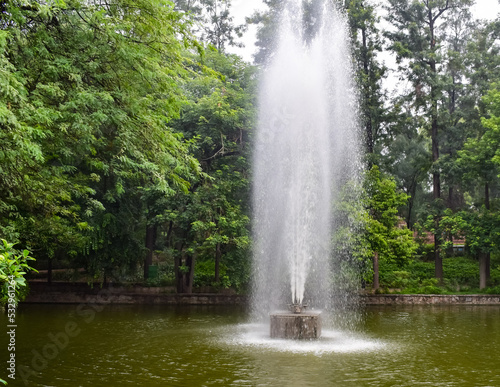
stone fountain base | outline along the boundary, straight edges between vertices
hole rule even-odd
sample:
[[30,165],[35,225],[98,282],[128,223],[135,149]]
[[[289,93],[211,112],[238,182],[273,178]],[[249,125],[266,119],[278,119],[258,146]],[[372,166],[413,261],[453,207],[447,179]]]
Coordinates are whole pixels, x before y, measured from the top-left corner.
[[285,312],[281,313],[270,314],[270,334],[271,338],[298,339],[318,339],[321,335],[321,325],[320,312],[313,312],[291,313]]

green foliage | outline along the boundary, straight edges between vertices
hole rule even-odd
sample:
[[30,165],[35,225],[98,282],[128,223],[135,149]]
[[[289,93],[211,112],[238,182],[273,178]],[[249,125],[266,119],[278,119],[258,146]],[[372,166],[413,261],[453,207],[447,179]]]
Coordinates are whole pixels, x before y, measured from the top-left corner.
[[220,52],[224,52],[227,46],[243,47],[242,43],[237,42],[237,38],[241,38],[246,29],[246,25],[235,25],[231,10],[232,5],[231,0],[175,0],[176,8],[188,13],[196,23],[197,33],[202,41],[213,46]]
[[370,248],[374,252],[378,252],[381,260],[385,260],[396,263],[402,267],[412,258],[417,248],[411,231],[405,227],[399,227],[398,208],[406,203],[408,196],[403,193],[398,193],[395,182],[391,179],[382,177],[378,167],[375,165],[367,175],[366,182],[366,189],[368,200],[368,206],[370,213],[367,223],[367,236]]
[[360,281],[359,274],[364,282],[369,281],[372,276],[370,264],[373,254],[367,239],[366,230],[366,226],[368,214],[366,207],[366,203],[367,199],[361,182],[354,180],[346,183],[342,188],[337,199],[333,204],[334,217],[338,220],[334,226],[332,241],[333,250],[332,257],[332,265],[337,268],[334,273],[333,283],[342,285],[346,283],[353,282],[354,288],[358,288]]
[[268,62],[276,48],[277,38],[277,28],[279,25],[278,18],[285,2],[278,0],[263,0],[263,3],[269,8],[265,11],[261,12],[255,12],[251,17],[247,18],[247,23],[257,25],[257,41],[254,43],[257,48],[257,53],[253,56],[256,63],[265,65]]
[[414,261],[405,266],[403,271],[397,264],[381,261],[380,266],[380,285],[383,292],[397,292],[405,294],[441,294],[444,290],[437,286],[437,281],[434,277],[434,269],[432,263]]
[[356,75],[358,86],[360,91],[361,121],[364,127],[364,136],[369,164],[379,164],[380,160],[374,149],[381,145],[383,134],[382,123],[387,119],[386,110],[383,102],[387,97],[382,87],[382,81],[385,77],[387,69],[376,57],[382,50],[382,36],[377,27],[379,19],[376,14],[374,6],[365,0],[350,0],[343,3],[347,13],[351,33],[354,58],[356,62]]
[[135,266],[143,251],[144,230],[147,219],[145,208],[150,206],[151,197],[143,193],[153,191],[159,196],[169,197],[180,191],[187,192],[191,180],[200,173],[199,164],[190,153],[190,144],[167,125],[178,114],[184,100],[181,87],[182,79],[191,74],[192,60],[183,56],[184,49],[199,47],[188,32],[189,24],[169,1],[140,1],[114,0],[106,3],[80,1],[39,3],[30,1],[30,7],[11,1],[2,6],[0,44],[0,60],[5,71],[1,71],[0,120],[0,183],[5,189],[0,194],[0,235],[19,239],[39,255],[48,258],[70,254],[93,275],[108,274],[122,266]]
[[[435,294],[478,291],[479,278],[478,261],[474,258],[465,256],[463,257],[451,257],[443,259],[444,275],[444,286],[437,286],[438,283],[434,277],[434,263],[417,260],[412,261],[401,270],[399,266],[393,263],[381,261],[380,266],[380,283],[385,292],[389,291],[410,294]],[[496,291],[494,287],[500,283],[500,267],[496,267],[492,269],[491,286],[484,291],[491,294]]]
[[482,156],[485,162],[492,163],[497,167],[497,174],[500,174],[500,91],[495,83],[486,95],[483,100],[490,118],[483,117],[481,121],[485,130],[484,135],[480,138],[481,143],[479,144],[481,151],[480,157]]
[[430,279],[423,280],[420,285],[421,286],[411,288],[411,287],[408,288],[404,291],[409,294],[441,294],[444,292],[443,288],[438,286],[438,279],[434,278],[430,278]]
[[[203,171],[203,176],[196,180],[187,194],[183,193],[176,195],[174,199],[164,203],[162,213],[158,213],[157,219],[169,220],[171,228],[169,239],[165,241],[169,249],[177,250],[175,254],[180,268],[184,266],[192,269],[180,262],[195,254],[197,263],[211,261],[215,265],[206,267],[207,273],[212,270],[211,279],[197,276],[194,285],[220,282],[223,287],[230,283],[239,289],[245,288],[248,281],[250,252],[249,217],[249,138],[254,122],[255,69],[249,66],[233,55],[226,55],[210,50],[204,58],[204,64],[219,73],[219,78],[208,75],[194,77],[183,86],[189,100],[182,110],[179,118],[172,122],[173,127],[183,134],[185,138],[193,141],[192,151],[199,161]],[[223,266],[227,267],[228,281],[222,274]],[[175,246],[183,246],[180,250]]]
[[[380,275],[384,275],[384,268],[388,265],[395,270],[401,270],[413,259],[417,246],[411,231],[400,225],[400,220],[398,216],[398,208],[406,202],[408,196],[403,193],[398,192],[394,181],[382,175],[376,165],[370,171],[366,173],[363,185],[353,182],[347,183],[335,205],[336,218],[340,220],[336,226],[333,237],[334,253],[335,260],[346,261],[352,259],[356,261],[351,267],[361,271],[362,278],[366,281],[371,281],[373,274],[370,263],[376,251],[379,255],[380,265]],[[334,263],[342,267],[342,262]]]
[[[14,244],[9,243],[2,238],[0,246],[0,281],[1,285],[0,300],[0,306],[13,303],[15,305],[26,297],[28,290],[28,286],[24,276],[28,272],[32,270],[36,271],[29,265],[29,261],[34,261],[35,259],[29,256],[29,252],[27,249],[20,252],[13,248]],[[15,297],[11,297],[10,288],[14,291]]]
[[446,278],[450,284],[456,284],[457,287],[462,287],[467,286],[472,287],[476,287],[479,282],[479,277],[478,266],[477,261],[469,258],[463,257],[455,257],[453,258],[449,258],[444,261],[444,266],[446,273]]
[[171,286],[175,285],[175,269],[173,264],[169,262],[161,262],[157,264],[158,268],[158,276],[155,278],[151,278],[146,281],[146,286]]
[[416,242],[418,243],[418,247],[416,253],[416,258],[418,258],[424,261],[430,261],[434,259],[434,244],[432,243],[420,243]]
[[466,245],[472,254],[477,255],[480,253],[485,253],[498,252],[500,245],[500,215],[495,211],[487,210],[484,206],[477,210],[462,211],[455,213],[447,210],[442,220],[443,230],[453,236],[463,236],[466,240]]
[[225,288],[229,288],[232,285],[229,277],[227,274],[227,268],[225,264],[220,265],[220,282],[214,282],[215,261],[211,260],[204,261],[198,262],[195,268],[194,279],[194,284],[196,287],[209,286]]

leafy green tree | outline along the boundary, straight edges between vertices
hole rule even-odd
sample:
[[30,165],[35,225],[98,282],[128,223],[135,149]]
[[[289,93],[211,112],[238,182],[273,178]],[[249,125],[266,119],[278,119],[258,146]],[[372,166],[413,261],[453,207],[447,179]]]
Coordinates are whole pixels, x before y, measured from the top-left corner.
[[2,238],[0,246],[0,282],[1,286],[0,295],[0,306],[3,307],[9,305],[9,310],[16,307],[16,305],[26,297],[27,293],[27,283],[24,276],[27,272],[34,270],[33,268],[29,266],[29,261],[34,261],[34,258],[30,257],[28,249],[21,252],[14,249],[14,245],[3,239]]
[[[176,195],[176,201],[166,207],[165,217],[169,222],[169,238],[165,243],[174,255],[177,278],[178,292],[190,292],[196,273],[195,262],[214,261],[212,282],[206,285],[245,287],[249,274],[249,191],[249,154],[250,136],[254,121],[255,69],[233,55],[226,55],[208,50],[204,64],[220,74],[219,78],[208,76],[195,77],[184,86],[190,101],[183,109],[180,118],[173,123],[174,127],[188,139],[195,141],[193,152],[202,167],[204,175],[191,186],[188,194]],[[222,265],[228,277],[223,282],[220,273]],[[204,264],[199,267],[212,267]]]
[[458,150],[462,148],[464,143],[471,133],[471,117],[474,113],[474,106],[470,94],[470,83],[468,79],[467,58],[469,54],[468,46],[473,32],[477,27],[477,23],[473,20],[469,8],[453,8],[448,11],[442,30],[441,38],[443,49],[443,63],[442,70],[443,92],[441,100],[442,107],[440,117],[440,126],[441,130],[440,141],[441,145],[439,165],[443,189],[443,197],[447,207],[456,210],[464,205],[464,190],[462,184],[462,170],[457,164]]
[[489,117],[483,117],[481,121],[485,129],[484,133],[478,141],[482,149],[482,154],[478,157],[478,161],[482,159],[488,163],[485,169],[490,173],[494,166],[496,167],[497,177],[500,171],[500,95],[500,91],[495,83],[484,99]]
[[444,219],[446,227],[442,230],[456,236],[464,237],[471,253],[479,259],[480,272],[479,276],[481,289],[486,287],[490,276],[490,254],[497,251],[499,242],[498,236],[500,224],[497,214],[498,198],[490,198],[490,186],[497,187],[500,165],[494,161],[500,144],[500,138],[498,128],[499,121],[496,115],[500,112],[499,106],[500,94],[494,86],[482,100],[482,107],[488,114],[488,118],[482,117],[482,130],[476,131],[476,135],[468,139],[462,149],[458,151],[457,165],[462,171],[464,185],[474,192],[474,187],[479,186],[485,188],[480,200],[474,199],[474,195],[468,195],[467,206],[461,211],[454,213],[449,211]]
[[[470,1],[466,0],[410,1],[406,0],[389,0],[387,20],[392,26],[391,30],[386,31],[386,35],[391,44],[390,49],[396,53],[396,57],[401,73],[412,85],[412,89],[405,94],[405,98],[414,103],[415,114],[425,118],[425,128],[431,137],[432,177],[433,196],[435,213],[435,229],[439,228],[440,209],[443,205],[441,197],[441,173],[438,162],[440,157],[440,149],[439,145],[440,133],[443,129],[441,122],[440,108],[445,88],[440,68],[443,64],[443,46],[441,30],[446,26],[445,19],[452,9],[464,9],[470,5]],[[442,258],[440,254],[440,235],[435,233],[435,275],[442,282],[443,274]]]
[[457,163],[458,167],[462,173],[464,182],[469,193],[474,196],[475,187],[479,184],[483,188],[479,190],[484,203],[488,208],[491,189],[495,187],[498,183],[494,164],[492,160],[495,150],[490,137],[492,132],[483,122],[494,110],[492,102],[495,87],[493,83],[499,78],[499,52],[498,39],[500,32],[497,22],[479,26],[474,31],[472,38],[468,41],[467,50],[468,54],[466,58],[467,76],[470,81],[467,88],[467,114],[464,114],[462,120],[469,128],[465,131],[468,135]]
[[242,47],[242,43],[238,43],[237,39],[241,38],[246,29],[246,25],[235,25],[234,18],[231,14],[231,0],[175,0],[176,8],[190,14],[196,25],[197,34],[200,36],[201,41],[212,45],[219,51],[224,52],[227,46],[231,46]]
[[[335,205],[335,216],[339,221],[334,230],[333,241],[334,251],[333,255],[335,261],[340,257],[340,263],[333,263],[339,266],[339,271],[356,269],[361,272],[363,282],[372,281],[374,291],[379,288],[379,262],[402,269],[408,264],[413,257],[417,246],[411,231],[402,225],[397,211],[405,204],[409,196],[397,190],[395,181],[391,178],[382,174],[377,166],[373,166],[364,176],[363,186],[351,182],[346,185]],[[349,268],[343,268],[341,264],[349,260],[354,258],[354,262],[347,262]],[[353,196],[359,198],[359,200],[353,200]],[[354,288],[358,289],[359,283]]]
[[257,48],[257,52],[254,56],[255,63],[262,65],[267,64],[276,48],[277,40],[277,28],[279,21],[279,16],[283,6],[284,2],[277,0],[263,0],[263,3],[269,8],[264,11],[257,11],[247,19],[247,23],[257,25],[257,32],[255,44]]
[[378,141],[382,130],[382,123],[386,120],[383,102],[385,96],[382,88],[382,84],[387,68],[377,60],[377,56],[382,50],[382,42],[381,35],[377,27],[378,18],[375,11],[375,7],[365,0],[350,0],[345,2],[354,50],[354,57],[357,63],[357,78],[361,96],[362,118],[364,125],[364,135],[369,164],[376,163],[375,156],[375,145]]
[[366,236],[369,248],[374,257],[373,264],[374,277],[373,278],[373,288],[376,290],[379,286],[379,280],[378,259],[394,263],[401,267],[405,266],[413,256],[416,250],[416,244],[413,238],[412,232],[408,228],[401,226],[398,214],[398,208],[404,205],[409,197],[405,193],[397,192],[394,180],[382,176],[377,166],[373,166],[366,176],[366,185],[367,205],[369,212],[366,222],[366,226],[367,232]]
[[408,202],[400,209],[408,227],[412,229],[419,218],[419,214],[425,209],[428,201],[428,174],[432,163],[430,153],[430,140],[422,129],[425,124],[425,119],[420,116],[415,116],[414,112],[413,103],[404,96],[397,96],[392,98],[393,105],[387,109],[381,131],[377,134],[377,145],[375,149],[375,157],[382,172],[394,178],[397,187],[408,195]]
[[461,211],[454,213],[450,210],[447,210],[441,224],[443,231],[455,236],[465,238],[467,247],[472,255],[476,257],[479,261],[479,288],[484,289],[488,284],[490,277],[490,261],[489,257],[491,253],[496,253],[499,251],[500,235],[500,218],[497,211],[492,211],[483,206],[482,207],[466,211]]
[[[2,110],[3,126],[24,132],[21,138],[11,130],[1,130],[7,141],[2,143],[3,154],[8,156],[0,160],[2,170],[9,172],[6,192],[2,194],[2,211],[6,214],[8,226],[14,230],[35,253],[50,256],[66,249],[64,235],[77,235],[79,240],[68,238],[79,260],[93,275],[104,271],[107,275],[116,267],[136,264],[144,249],[146,195],[141,194],[147,189],[154,189],[166,196],[188,189],[190,180],[199,173],[199,164],[189,153],[189,145],[168,127],[168,122],[178,115],[183,100],[180,85],[182,78],[190,74],[190,61],[181,55],[186,47],[198,47],[189,32],[189,25],[182,14],[174,11],[171,3],[163,0],[143,1],[116,0],[107,3],[79,1],[51,3],[31,2],[27,6],[14,2],[4,2],[1,16],[5,53],[2,60],[9,61],[7,79],[12,88],[1,97],[9,112]],[[22,164],[12,166],[14,154],[20,150],[25,151]],[[52,246],[47,243],[55,233],[61,233],[61,239]],[[19,149],[20,140],[28,144]]]

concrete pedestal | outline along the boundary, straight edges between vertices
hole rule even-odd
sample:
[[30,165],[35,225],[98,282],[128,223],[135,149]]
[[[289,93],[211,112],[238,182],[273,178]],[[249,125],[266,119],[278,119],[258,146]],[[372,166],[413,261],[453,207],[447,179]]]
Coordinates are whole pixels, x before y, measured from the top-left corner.
[[300,314],[294,313],[279,313],[271,314],[270,319],[270,334],[271,338],[300,339],[318,339],[321,335],[321,325],[320,312],[305,312]]

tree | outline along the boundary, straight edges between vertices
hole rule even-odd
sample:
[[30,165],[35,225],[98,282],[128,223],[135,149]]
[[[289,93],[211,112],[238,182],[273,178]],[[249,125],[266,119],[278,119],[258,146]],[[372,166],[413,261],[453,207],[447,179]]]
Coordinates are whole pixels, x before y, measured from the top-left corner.
[[[334,254],[336,260],[339,256],[343,262],[349,257],[353,258],[356,262],[348,262],[351,271],[353,267],[361,271],[363,281],[372,281],[374,291],[379,288],[379,260],[391,263],[403,268],[412,258],[417,246],[411,231],[402,225],[398,214],[399,208],[405,205],[409,195],[397,191],[395,180],[382,174],[377,166],[373,166],[370,170],[366,172],[362,186],[351,182],[346,184],[335,205],[335,217],[341,220],[339,225],[335,227],[333,240],[335,249]],[[360,198],[353,202],[352,196]]]
[[[394,51],[402,74],[412,83],[413,89],[406,94],[406,98],[413,101],[416,112],[426,118],[426,128],[430,134],[432,153],[432,181],[435,216],[435,230],[439,229],[440,210],[442,206],[441,191],[441,173],[438,162],[440,157],[439,138],[442,127],[440,123],[440,109],[444,89],[440,68],[442,61],[440,30],[444,26],[443,19],[453,9],[462,9],[470,5],[470,1],[466,0],[411,1],[405,0],[389,0],[387,20],[392,24],[392,29],[385,33],[391,43],[390,49]],[[441,237],[437,232],[435,236],[435,275],[442,283],[443,277],[442,258],[440,252]]]
[[[493,117],[488,120],[484,119],[485,130],[483,133],[479,132],[475,138],[468,139],[463,149],[459,151],[458,165],[462,167],[462,171],[465,172],[463,177],[465,181],[473,184],[479,182],[484,188],[484,199],[483,204],[472,208],[462,217],[469,220],[470,224],[465,230],[468,242],[475,240],[471,252],[478,254],[480,263],[480,288],[484,288],[489,278],[491,243],[486,231],[477,231],[481,228],[490,229],[489,225],[479,225],[483,219],[486,223],[491,223],[490,216],[491,209],[490,190],[490,185],[498,183],[497,176],[500,170],[494,161],[495,154],[499,145],[492,135],[494,131],[490,131]],[[482,214],[476,212],[479,210]]]
[[260,12],[255,12],[251,17],[247,18],[247,23],[257,25],[257,33],[256,37],[257,39],[255,44],[258,49],[254,57],[255,63],[263,65],[267,64],[275,51],[277,42],[277,27],[279,24],[279,18],[284,2],[277,0],[263,0],[263,2],[268,8],[268,10]]
[[383,105],[384,95],[381,84],[387,69],[377,61],[377,54],[382,51],[382,43],[380,34],[377,25],[378,19],[376,16],[374,6],[367,1],[363,0],[350,0],[345,2],[345,6],[348,16],[354,50],[354,57],[357,64],[356,69],[356,73],[358,84],[360,90],[361,104],[362,109],[361,113],[364,126],[364,135],[368,159],[369,169],[373,163],[378,163],[375,159],[375,145],[379,139],[382,124],[386,119],[384,115],[385,110]]
[[366,236],[369,248],[373,255],[373,288],[376,290],[379,286],[379,279],[378,260],[381,259],[397,263],[400,266],[404,266],[412,257],[416,250],[416,245],[411,231],[405,227],[401,227],[399,223],[398,208],[404,205],[408,198],[406,194],[397,192],[395,182],[389,178],[383,177],[376,165],[368,172],[365,183],[366,184],[367,206],[369,210],[366,226],[367,232]]
[[[380,157],[380,168],[386,173],[393,177],[397,187],[403,191],[408,197],[408,199],[401,209],[401,214],[404,218],[408,228],[412,229],[416,222],[418,214],[425,208],[425,202],[428,198],[425,188],[431,163],[429,151],[429,141],[427,137],[418,131],[418,120],[416,123],[411,115],[401,112],[393,121],[391,129],[391,135],[386,135],[383,142],[387,144],[387,151],[385,157]],[[396,106],[393,111],[393,115],[395,115]]]
[[[497,167],[497,173],[499,173],[500,161],[500,91],[497,85],[495,83],[492,88],[485,97],[484,101],[486,105],[489,117],[482,117],[481,121],[483,126],[485,129],[484,133],[480,139],[481,145],[484,148],[483,159],[489,163],[490,161]],[[492,165],[488,164],[490,170]]]
[[231,46],[242,47],[242,43],[237,42],[237,38],[241,38],[246,29],[246,25],[235,25],[231,13],[231,0],[175,0],[176,8],[185,12],[190,13],[192,18],[195,22],[201,41],[212,45],[219,51],[224,52],[227,46]]
[[[249,188],[249,155],[250,134],[254,124],[255,68],[246,64],[237,56],[207,51],[204,64],[220,74],[219,78],[204,76],[195,77],[184,86],[190,101],[183,109],[180,118],[173,122],[173,126],[187,138],[194,140],[193,151],[202,168],[204,175],[190,186],[189,194],[176,195],[176,201],[167,206],[164,218],[169,220],[169,235],[166,245],[174,256],[177,276],[178,292],[190,292],[195,280],[200,284],[209,273],[196,271],[195,262],[200,262],[199,267],[213,270],[210,281],[204,285],[245,287],[249,274]],[[224,270],[228,278],[220,276]],[[213,261],[213,266],[204,263]]]
[[14,249],[14,245],[2,239],[0,246],[0,307],[7,307],[8,317],[11,322],[11,313],[15,313],[15,309],[18,303],[26,297],[27,293],[27,283],[23,275],[30,271],[35,270],[29,266],[29,261],[34,261],[34,258],[30,257],[28,250],[18,251]]
[[[186,48],[200,48],[189,33],[188,24],[182,14],[174,11],[170,2],[113,0],[107,3],[80,1],[57,3],[31,2],[28,7],[12,2],[2,3],[1,23],[6,41],[4,60],[8,60],[10,92],[2,96],[6,109],[2,109],[2,126],[15,129],[2,131],[2,152],[10,157],[0,160],[2,170],[9,172],[7,190],[2,193],[2,211],[23,241],[37,254],[50,256],[69,249],[92,274],[110,274],[113,269],[126,265],[135,266],[144,249],[145,211],[147,196],[142,194],[144,190],[153,189],[167,196],[189,188],[189,180],[199,173],[199,164],[189,153],[189,145],[168,127],[168,122],[178,115],[183,100],[180,81],[189,74],[190,61],[181,55]],[[24,155],[21,164],[11,165],[21,138]],[[59,233],[62,238],[53,245],[47,245],[54,233]],[[23,131],[22,137],[16,136],[15,131]],[[65,234],[79,237],[65,239]]]

